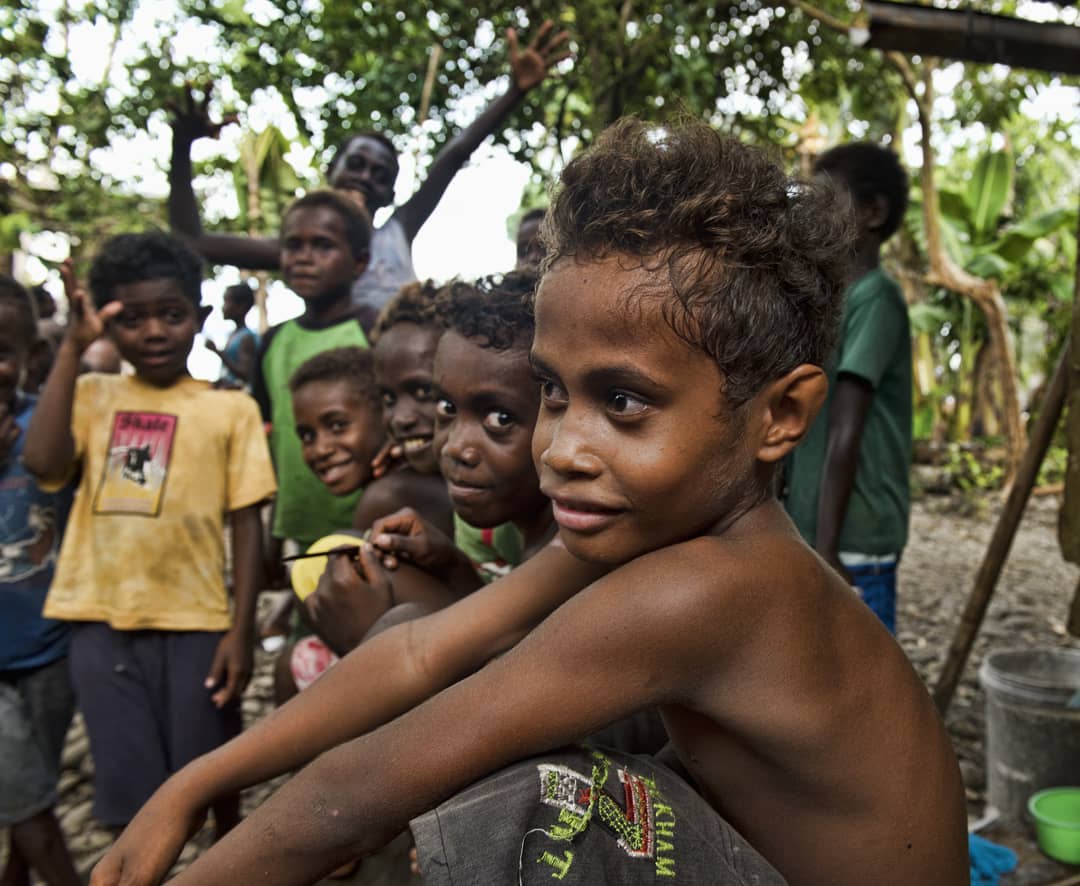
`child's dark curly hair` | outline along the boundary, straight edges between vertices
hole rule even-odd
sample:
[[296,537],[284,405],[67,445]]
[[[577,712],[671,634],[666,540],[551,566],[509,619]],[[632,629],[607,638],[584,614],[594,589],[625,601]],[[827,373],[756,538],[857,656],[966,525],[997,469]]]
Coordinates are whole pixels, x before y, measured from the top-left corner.
[[414,281],[403,286],[381,311],[369,337],[373,343],[390,328],[401,323],[410,323],[420,326],[441,326],[435,315],[435,303],[441,287],[430,279],[425,281]]
[[164,232],[151,230],[146,232],[119,234],[107,240],[92,262],[88,280],[89,287],[95,306],[101,307],[114,300],[116,286],[160,279],[172,279],[178,283],[184,295],[197,308],[201,305],[202,261],[183,241]]
[[292,393],[311,383],[344,381],[363,399],[377,406],[381,406],[381,399],[375,383],[373,358],[370,349],[355,347],[342,347],[324,351],[310,358],[298,367],[289,380],[289,388]]
[[502,351],[517,347],[527,349],[531,347],[534,329],[534,320],[531,303],[537,280],[534,274],[513,270],[505,274],[485,277],[471,283],[452,281],[440,293],[436,303],[436,315],[444,327],[465,337],[483,339],[483,346]]
[[282,219],[282,236],[290,214],[301,209],[329,209],[339,214],[345,224],[345,234],[353,257],[358,261],[367,259],[370,255],[370,245],[372,233],[372,226],[369,214],[360,204],[349,197],[346,192],[327,189],[318,189],[309,192],[293,201],[286,209]]
[[18,340],[28,347],[38,338],[37,325],[37,313],[34,299],[26,289],[13,278],[5,274],[0,274],[0,305],[11,305],[17,314]]
[[815,172],[827,175],[845,185],[856,203],[863,204],[880,195],[887,201],[888,213],[876,232],[884,242],[898,229],[907,207],[909,188],[908,176],[894,151],[871,143],[853,143],[834,147],[818,158],[814,165]]
[[725,378],[725,395],[734,408],[750,400],[761,387],[804,362],[823,366],[837,335],[852,240],[850,202],[827,181],[799,182],[790,179],[762,151],[723,136],[701,121],[682,119],[662,128],[628,117],[608,128],[591,148],[566,166],[558,193],[540,230],[548,251],[543,270],[568,257],[589,260],[617,255],[633,257],[646,269],[657,272],[655,288],[641,296],[664,294],[663,317],[680,338],[714,358]]

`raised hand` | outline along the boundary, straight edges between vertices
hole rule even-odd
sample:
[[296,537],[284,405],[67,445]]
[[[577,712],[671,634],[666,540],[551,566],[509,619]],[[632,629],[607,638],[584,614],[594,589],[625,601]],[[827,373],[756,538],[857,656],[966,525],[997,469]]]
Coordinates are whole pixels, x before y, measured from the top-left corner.
[[569,40],[569,33],[565,31],[554,32],[554,23],[550,20],[546,20],[533,39],[524,50],[520,50],[517,31],[513,28],[507,29],[507,39],[509,46],[509,59],[513,78],[516,85],[521,91],[528,91],[543,81],[551,67],[572,55],[571,51],[563,45]]
[[118,315],[123,309],[123,305],[117,301],[110,302],[98,310],[95,310],[91,297],[76,279],[72,262],[69,258],[63,262],[60,269],[69,306],[69,319],[65,337],[81,355],[89,345],[103,334],[109,321]]
[[164,106],[172,115],[171,124],[175,134],[189,143],[204,137],[217,139],[222,129],[227,125],[238,122],[239,117],[235,114],[227,114],[219,121],[214,121],[209,114],[209,103],[213,85],[209,82],[202,88],[202,100],[196,99],[194,87],[189,83],[186,84],[179,100],[167,100]]

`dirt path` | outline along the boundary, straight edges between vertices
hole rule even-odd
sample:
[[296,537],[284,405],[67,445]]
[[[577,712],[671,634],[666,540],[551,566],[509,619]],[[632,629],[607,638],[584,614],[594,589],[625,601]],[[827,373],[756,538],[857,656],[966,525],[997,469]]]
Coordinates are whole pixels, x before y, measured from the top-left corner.
[[[988,650],[1007,646],[1080,645],[1066,636],[1064,622],[1080,570],[1062,561],[1056,540],[1057,499],[1037,499],[1030,504],[985,623],[946,721],[961,761],[972,816],[981,813],[985,798],[985,774],[983,754],[984,699],[976,677],[978,667]],[[898,629],[901,643],[924,679],[933,684],[992,529],[997,509],[992,500],[970,506],[951,498],[927,497],[915,503],[910,543],[902,563]],[[68,739],[59,813],[80,870],[87,874],[110,842],[109,835],[95,824],[90,814],[92,765],[81,726],[77,722]],[[1054,883],[1070,871],[1043,859],[1024,834],[990,831],[985,835],[1016,847],[1023,857],[1020,871],[1003,881],[1003,886]],[[367,861],[356,876],[345,882],[367,886],[393,886],[410,883],[403,860],[407,846],[398,844],[386,858]],[[243,706],[249,723],[270,711],[270,658],[260,654],[257,674],[248,690]],[[186,849],[179,864],[188,864],[209,842],[204,831]],[[271,790],[265,785],[245,795],[245,808],[254,808]]]

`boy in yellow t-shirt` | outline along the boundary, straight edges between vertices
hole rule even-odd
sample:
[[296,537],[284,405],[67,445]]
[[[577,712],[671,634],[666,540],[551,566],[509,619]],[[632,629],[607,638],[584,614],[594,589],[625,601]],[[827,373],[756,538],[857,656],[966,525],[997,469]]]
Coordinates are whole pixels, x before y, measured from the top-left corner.
[[[70,658],[77,702],[85,717],[95,764],[95,816],[109,826],[123,826],[169,774],[240,732],[239,698],[251,672],[254,609],[261,552],[260,504],[276,492],[273,471],[256,404],[242,392],[215,390],[187,375],[186,359],[207,312],[200,304],[201,266],[196,256],[174,238],[158,233],[120,235],[107,242],[93,263],[89,280],[94,301],[76,284],[70,264],[63,269],[73,316],[27,433],[24,463],[44,487],[80,475],[79,490],[45,607],[46,616],[74,622]],[[135,370],[134,377],[90,373],[77,378],[81,353],[105,332]],[[219,835],[238,821],[238,798],[234,796],[214,806]],[[225,586],[224,527],[227,514],[232,532],[232,611]]]

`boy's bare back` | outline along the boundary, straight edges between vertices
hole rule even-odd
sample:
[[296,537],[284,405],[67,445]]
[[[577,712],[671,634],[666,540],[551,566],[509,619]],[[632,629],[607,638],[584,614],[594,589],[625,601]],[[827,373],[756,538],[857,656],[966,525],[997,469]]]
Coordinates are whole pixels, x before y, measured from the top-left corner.
[[896,644],[849,587],[805,547],[775,502],[755,509],[720,537],[698,539],[642,559],[635,567],[655,573],[656,586],[682,586],[682,604],[665,631],[670,655],[685,655],[687,637],[696,637],[702,670],[686,685],[686,701],[662,706],[664,719],[677,753],[710,804],[794,884],[961,883],[967,875],[963,792],[953,752],[926,690]]

